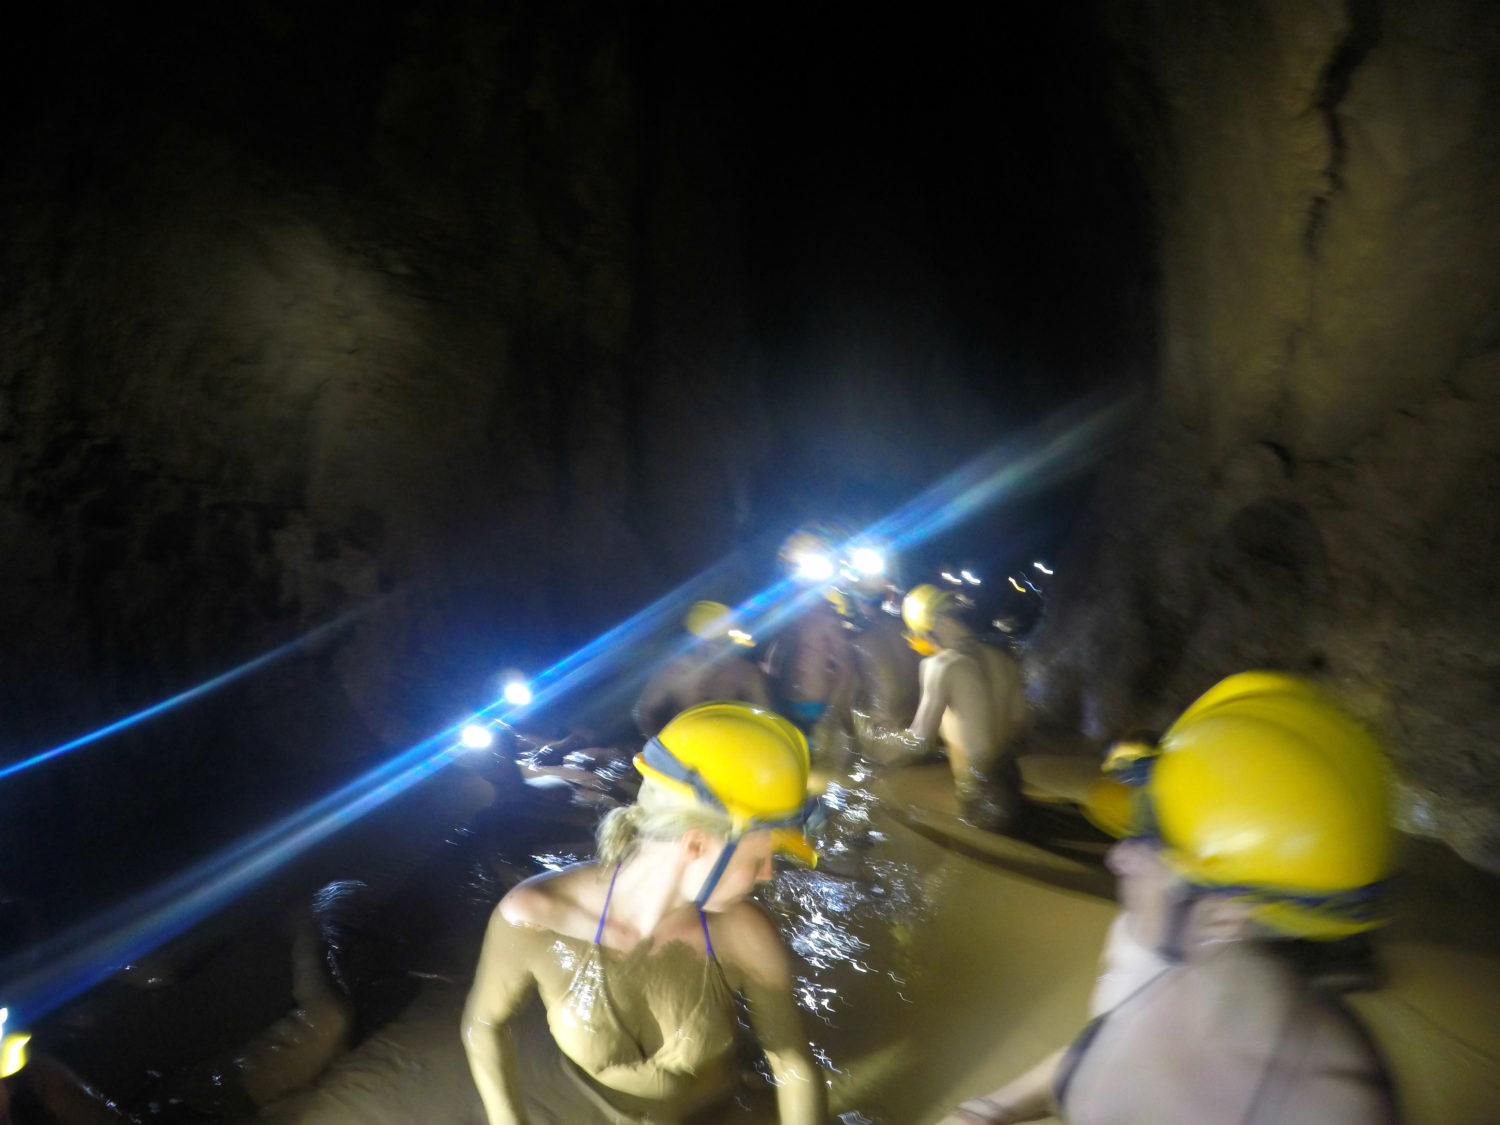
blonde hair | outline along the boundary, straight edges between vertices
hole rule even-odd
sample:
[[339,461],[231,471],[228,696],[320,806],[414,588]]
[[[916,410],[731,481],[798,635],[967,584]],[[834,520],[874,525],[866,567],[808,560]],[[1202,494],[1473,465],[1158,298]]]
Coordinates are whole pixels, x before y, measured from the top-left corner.
[[675,840],[691,829],[701,829],[721,839],[727,839],[732,830],[732,822],[726,813],[707,807],[691,796],[671,789],[647,777],[642,783],[636,804],[613,810],[604,817],[597,830],[597,862],[603,866],[614,866],[632,856],[644,840]]

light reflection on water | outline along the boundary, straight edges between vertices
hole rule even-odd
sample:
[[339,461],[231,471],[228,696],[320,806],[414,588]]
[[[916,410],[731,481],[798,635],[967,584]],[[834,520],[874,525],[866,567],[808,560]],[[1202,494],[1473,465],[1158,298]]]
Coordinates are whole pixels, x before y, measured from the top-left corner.
[[[910,935],[931,913],[931,897],[923,891],[923,875],[911,864],[887,857],[882,833],[872,830],[874,798],[864,789],[830,784],[828,803],[834,814],[818,843],[825,859],[822,869],[784,869],[756,895],[776,920],[788,946],[803,967],[794,984],[795,1001],[807,1014],[813,1055],[836,1082],[849,1079],[858,1058],[847,1056],[863,1036],[852,1033],[876,1011],[891,1013],[911,1004],[905,990],[912,967],[908,945]],[[851,1109],[836,1118],[844,1125],[876,1125],[882,1119]]]
[[531,860],[547,871],[554,871],[583,862],[592,858],[592,854],[578,853],[538,853],[531,856]]

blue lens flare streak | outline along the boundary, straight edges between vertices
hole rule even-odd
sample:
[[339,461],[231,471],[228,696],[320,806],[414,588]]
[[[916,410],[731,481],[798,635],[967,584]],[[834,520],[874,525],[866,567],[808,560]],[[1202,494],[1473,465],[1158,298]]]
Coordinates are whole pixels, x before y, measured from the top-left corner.
[[31,1024],[138,957],[184,931],[221,908],[293,858],[459,757],[467,750],[458,739],[462,723],[421,742],[304,809],[225,848],[181,874],[47,941],[41,949],[25,953],[26,962],[40,961],[44,967],[13,980],[20,957],[0,964],[0,988],[10,1009]]
[[1089,400],[1058,413],[1021,438],[997,444],[868,529],[867,535],[882,537],[899,548],[915,546],[1007,498],[1015,499],[1090,468],[1117,443],[1140,405],[1135,396]]
[[[627,663],[630,644],[677,621],[686,603],[701,595],[731,557],[658,600],[536,676],[532,703],[508,708],[503,698],[410,748],[302,810],[227,847],[183,873],[26,952],[25,963],[44,966],[17,978],[21,956],[0,964],[0,1000],[19,1018],[32,1024],[136,958],[203,920],[295,857],[466,753],[462,729],[476,720],[508,720],[567,695]],[[1026,439],[997,446],[866,531],[898,547],[913,546],[1009,496],[1019,495],[1088,467],[1117,436],[1133,407],[1130,399],[1059,414]],[[346,623],[343,617],[286,646],[149,709],[0,772],[0,778],[104,737],[241,676]],[[783,579],[741,603],[735,615],[756,630],[774,631],[820,597],[822,592]]]
[[314,644],[368,613],[377,602],[372,602],[314,629],[306,634],[174,696],[57,746],[0,768],[0,781],[94,743],[155,717],[175,707],[206,695]]
[[[693,599],[727,560],[668,594],[538,675],[532,703],[508,709],[503,697],[391,759],[302,810],[231,845],[179,875],[75,927],[23,955],[26,965],[41,963],[43,967],[21,976],[22,956],[0,964],[0,1000],[31,1025],[145,953],[196,925],[303,852],[468,752],[461,735],[465,726],[483,719],[512,720],[528,710],[565,695],[616,669],[629,643],[676,620],[684,603]],[[264,664],[279,654],[278,650],[259,659]],[[159,714],[172,700],[151,709]],[[209,691],[207,683],[194,691]]]

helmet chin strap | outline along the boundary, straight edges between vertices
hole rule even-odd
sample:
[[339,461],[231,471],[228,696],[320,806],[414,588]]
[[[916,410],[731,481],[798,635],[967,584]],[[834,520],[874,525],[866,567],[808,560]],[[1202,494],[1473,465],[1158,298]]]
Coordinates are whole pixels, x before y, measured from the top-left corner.
[[729,837],[694,901],[695,905],[700,911],[711,896],[733,856],[739,841],[738,835]]
[[1167,929],[1156,951],[1164,960],[1174,965],[1181,965],[1186,959],[1185,941],[1189,916],[1198,902],[1208,893],[1204,890],[1182,882],[1171,894],[1168,910]]

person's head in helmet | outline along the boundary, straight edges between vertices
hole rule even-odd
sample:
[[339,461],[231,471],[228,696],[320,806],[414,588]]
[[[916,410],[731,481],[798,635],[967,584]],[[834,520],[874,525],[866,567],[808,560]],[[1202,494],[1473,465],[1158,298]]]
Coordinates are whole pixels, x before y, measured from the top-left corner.
[[683,626],[687,632],[701,641],[729,643],[748,647],[754,644],[752,636],[739,626],[733,610],[726,604],[705,600],[694,603],[684,617]]
[[1179,960],[1199,944],[1243,938],[1293,938],[1328,942],[1368,931],[1384,923],[1383,892],[1394,861],[1386,758],[1377,741],[1308,681],[1279,673],[1251,672],[1227,678],[1191,705],[1154,747],[1134,741],[1119,746],[1105,768],[1135,788],[1136,799],[1126,827],[1130,834],[1111,852],[1110,865],[1121,878],[1121,898],[1137,941]]
[[682,894],[705,910],[723,909],[770,877],[772,857],[779,851],[810,865],[818,857],[804,833],[820,819],[822,805],[808,795],[809,753],[805,737],[791,722],[769,711],[737,702],[711,702],[692,707],[673,718],[634,760],[644,782],[636,805],[610,813],[600,828],[599,857],[601,864],[621,863],[649,847],[660,861],[679,868]]
[[818,587],[833,583],[839,574],[842,546],[849,536],[836,524],[820,521],[804,524],[783,541],[778,557],[784,571],[791,580],[803,586]]
[[930,584],[916,586],[906,594],[902,604],[902,618],[908,629],[908,641],[915,650],[928,656],[941,649],[955,647],[964,640],[974,635],[981,615],[973,596],[962,590]]
[[[803,834],[822,806],[808,795],[808,748],[799,731],[768,710],[737,702],[710,702],[687,708],[668,721],[634,760],[643,782],[637,804],[611,812],[601,823],[596,860],[533,876],[506,892],[488,925],[460,1031],[488,1121],[534,1120],[560,1107],[560,1121],[596,1120],[603,1105],[628,1104],[630,1120],[682,1121],[685,1109],[732,1097],[736,1089],[734,1058],[745,1036],[737,992],[751,1015],[749,1031],[769,1038],[762,1044],[784,1120],[826,1121],[827,1084],[799,1027],[791,956],[774,922],[745,897],[771,875],[773,855],[781,849],[810,862],[816,856]],[[567,1077],[562,1091],[549,1087],[544,1072],[515,1083],[513,1043],[531,994],[540,999],[553,1045],[588,1079],[587,1102],[580,1105],[578,1080]]]
[[891,543],[875,536],[863,534],[844,544],[840,565],[840,583],[866,600],[881,598],[897,579],[898,561]]

